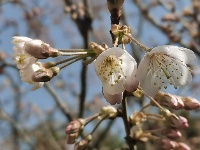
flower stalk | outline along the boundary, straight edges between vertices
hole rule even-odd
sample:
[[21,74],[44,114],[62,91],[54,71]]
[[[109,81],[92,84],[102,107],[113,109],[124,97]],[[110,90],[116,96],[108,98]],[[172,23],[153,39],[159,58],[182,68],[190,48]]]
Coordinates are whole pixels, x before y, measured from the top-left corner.
[[152,48],[149,48],[145,46],[137,40],[130,35],[129,34],[125,34],[125,36],[126,36],[133,42],[146,52],[150,52]]

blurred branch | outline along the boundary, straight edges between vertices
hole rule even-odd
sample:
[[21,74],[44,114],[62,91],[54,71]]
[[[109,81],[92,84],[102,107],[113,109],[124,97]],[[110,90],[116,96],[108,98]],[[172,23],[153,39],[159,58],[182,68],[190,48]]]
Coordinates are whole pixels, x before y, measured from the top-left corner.
[[73,119],[69,111],[60,98],[50,85],[47,83],[45,83],[44,86],[49,93],[54,99],[54,100],[56,103],[58,107],[64,115],[65,115],[69,122],[73,120]]
[[[166,36],[167,36],[169,41],[174,42],[179,44],[183,47],[190,48],[188,49],[193,49],[194,52],[200,56],[200,52],[194,45],[190,44],[190,45],[183,43],[181,39],[175,39],[174,41],[174,38],[171,38],[170,34],[167,33],[169,32],[167,28],[169,27],[166,27],[160,24],[155,20],[153,16],[151,16],[147,9],[141,2],[137,0],[133,0],[133,3],[137,4],[136,5],[140,10],[142,14],[145,18],[146,19],[160,31]],[[190,41],[193,42],[194,42],[194,40]]]
[[[92,19],[89,13],[88,9],[89,9],[87,4],[87,0],[83,0],[83,2],[84,8],[78,8],[78,5],[76,12],[72,11],[71,13],[71,17],[73,21],[74,20],[78,28],[78,29],[82,36],[84,42],[84,47],[85,49],[88,48],[88,33],[91,28],[92,20]],[[81,80],[81,87],[80,98],[79,113],[78,117],[80,117],[80,118],[84,116],[84,108],[86,93],[87,86],[86,82],[87,76],[86,78],[87,70],[87,66],[82,66],[80,78]],[[64,0],[66,6],[71,7],[73,4],[71,0]],[[77,17],[72,17],[73,12],[74,13],[77,13]],[[85,13],[79,14],[79,12],[80,10],[77,9],[83,9],[81,10]]]
[[15,121],[6,113],[1,109],[0,110],[0,119],[8,121],[12,126],[16,128],[19,134],[22,135],[26,143],[32,147],[34,147],[34,144],[31,143],[31,139],[28,137],[26,132],[20,124]]

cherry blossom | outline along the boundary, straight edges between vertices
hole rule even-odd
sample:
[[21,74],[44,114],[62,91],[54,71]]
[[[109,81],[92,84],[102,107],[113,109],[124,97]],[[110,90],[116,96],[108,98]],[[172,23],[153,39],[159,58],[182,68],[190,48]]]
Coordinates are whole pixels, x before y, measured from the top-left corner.
[[163,46],[159,46],[154,48],[149,52],[147,52],[142,60],[139,65],[136,77],[140,83],[141,88],[142,88],[146,95],[148,95],[154,97],[162,87],[167,88],[167,84],[168,82],[173,85],[175,89],[177,86],[181,86],[191,82],[192,78],[191,72],[188,66],[186,65],[191,63],[195,60],[195,56],[194,52],[189,49],[181,47],[173,46],[169,45],[165,45]]
[[135,59],[125,50],[118,47],[114,47],[109,49],[108,49],[101,53],[94,62],[95,66],[96,72],[101,81],[102,81],[103,91],[104,96],[109,103],[113,104],[120,103],[122,99],[122,95],[125,90],[129,91],[127,92],[132,92],[136,90],[138,85],[138,81],[137,81],[135,76],[137,71],[137,65]]

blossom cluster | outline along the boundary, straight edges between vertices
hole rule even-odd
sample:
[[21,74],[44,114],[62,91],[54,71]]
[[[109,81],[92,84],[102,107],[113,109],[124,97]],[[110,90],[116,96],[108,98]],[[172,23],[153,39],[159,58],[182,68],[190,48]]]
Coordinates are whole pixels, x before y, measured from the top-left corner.
[[[16,54],[15,58],[15,62],[20,72],[21,80],[33,85],[33,91],[43,86],[44,83],[49,81],[60,72],[60,70],[76,61],[90,57],[82,63],[87,64],[94,62],[95,71],[102,83],[102,92],[106,100],[112,105],[121,103],[125,92],[131,95],[137,95],[136,92],[140,92],[140,95],[144,95],[152,101],[148,105],[159,107],[161,114],[151,114],[145,113],[144,108],[139,112],[135,112],[129,117],[128,121],[131,126],[139,126],[148,120],[153,118],[162,122],[165,126],[160,131],[165,134],[167,138],[178,138],[182,136],[181,132],[179,130],[187,128],[189,126],[186,118],[182,116],[178,116],[167,109],[181,110],[179,109],[192,110],[200,107],[200,102],[192,97],[183,97],[169,94],[161,91],[162,87],[167,88],[168,83],[174,86],[175,90],[179,86],[183,86],[192,81],[192,75],[191,70],[189,67],[195,59],[195,55],[193,51],[189,49],[181,47],[169,45],[160,46],[153,48],[146,48],[140,44],[138,45],[144,49],[146,53],[141,61],[138,65],[135,59],[128,53],[124,47],[120,48],[115,45],[111,48],[106,45],[99,45],[93,42],[90,45],[90,49],[84,50],[60,50],[53,48],[48,44],[40,40],[36,40],[25,37],[13,37],[14,50]],[[101,121],[97,126],[105,119],[113,119],[117,117],[122,116],[121,111],[111,106],[103,107],[100,113],[91,118],[85,119],[80,119],[70,122],[66,128],[67,140],[68,144],[74,144],[87,124],[96,118],[97,118]],[[187,145],[163,138],[160,139],[150,133],[144,133],[140,127],[132,136],[141,141],[146,141],[151,138],[158,142],[163,144],[163,149],[186,149]],[[130,29],[127,29],[126,26],[115,26],[113,30],[114,36],[120,36],[120,39],[115,38],[118,44],[129,43],[131,40],[130,33]],[[76,149],[82,149],[86,148],[92,139],[92,135],[89,135],[75,145]],[[50,57],[57,57],[60,56],[70,56],[70,58],[57,62],[51,62],[43,63],[38,60],[41,59],[46,59]],[[60,68],[58,65],[65,63]],[[127,34],[126,38],[123,37]]]

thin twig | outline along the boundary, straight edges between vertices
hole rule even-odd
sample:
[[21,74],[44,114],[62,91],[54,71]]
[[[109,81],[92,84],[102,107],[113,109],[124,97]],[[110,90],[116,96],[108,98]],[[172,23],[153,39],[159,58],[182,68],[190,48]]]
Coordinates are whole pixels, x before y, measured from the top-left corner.
[[70,113],[69,112],[69,111],[66,106],[67,105],[64,105],[62,101],[55,91],[53,89],[48,83],[45,83],[44,86],[49,93],[54,99],[54,101],[55,101],[57,105],[66,117],[67,118],[69,122],[73,120],[73,119]]

